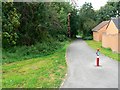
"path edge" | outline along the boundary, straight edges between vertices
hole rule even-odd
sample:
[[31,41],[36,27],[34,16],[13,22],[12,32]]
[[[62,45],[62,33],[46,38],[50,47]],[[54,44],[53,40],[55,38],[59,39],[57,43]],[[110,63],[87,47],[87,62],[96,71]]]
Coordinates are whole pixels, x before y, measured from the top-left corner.
[[67,79],[68,73],[68,60],[67,55],[68,47],[65,54],[65,58],[67,67],[67,71],[62,82],[60,86],[61,89],[64,84],[66,79]]

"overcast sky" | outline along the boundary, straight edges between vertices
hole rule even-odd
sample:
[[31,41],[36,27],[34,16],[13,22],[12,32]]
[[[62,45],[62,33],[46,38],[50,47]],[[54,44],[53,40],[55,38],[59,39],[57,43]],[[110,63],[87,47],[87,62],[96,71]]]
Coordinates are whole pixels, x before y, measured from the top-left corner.
[[106,4],[108,0],[75,0],[78,6],[80,7],[86,2],[91,2],[94,9],[96,10],[100,9],[100,7],[105,5]]

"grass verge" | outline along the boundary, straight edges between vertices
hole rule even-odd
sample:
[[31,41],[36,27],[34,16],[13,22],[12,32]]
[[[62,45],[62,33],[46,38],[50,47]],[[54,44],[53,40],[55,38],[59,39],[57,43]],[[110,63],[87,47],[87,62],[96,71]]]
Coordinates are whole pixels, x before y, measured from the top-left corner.
[[103,43],[92,40],[86,40],[87,44],[94,49],[100,48],[100,52],[109,57],[118,61],[120,61],[120,58],[118,58],[118,54],[119,56],[120,54],[116,53],[113,53],[111,49],[107,48],[103,48],[102,45],[102,44]]
[[66,49],[70,42],[65,42],[65,46],[56,51],[55,53],[47,56],[36,58],[30,59],[23,61],[19,61],[7,64],[3,64],[2,69],[3,71],[2,88],[56,88],[60,87],[60,85],[64,78],[67,68],[65,57],[65,55]]

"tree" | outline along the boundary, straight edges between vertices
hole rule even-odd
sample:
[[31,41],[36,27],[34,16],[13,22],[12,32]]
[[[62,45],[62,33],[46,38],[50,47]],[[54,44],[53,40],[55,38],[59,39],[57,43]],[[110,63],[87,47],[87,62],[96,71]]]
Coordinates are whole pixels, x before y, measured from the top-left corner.
[[95,19],[96,21],[96,17],[94,16],[96,16],[95,11],[94,11],[91,3],[85,3],[82,7],[79,12],[80,16],[80,32],[82,33],[82,37],[85,38],[89,36],[92,36],[91,32],[92,34],[92,29],[96,24]]
[[15,3],[5,2],[7,3],[3,3],[3,43],[6,48],[8,44],[9,46],[18,45],[32,45],[37,43],[38,42],[42,43],[43,42],[51,42],[55,40],[60,41],[62,41],[66,39],[67,29],[67,16],[68,12],[72,10],[73,7],[68,3],[54,3],[48,2],[50,3],[41,2],[43,3],[27,2],[23,2],[25,3],[19,2]]
[[13,7],[13,3],[7,3],[5,2],[1,5],[3,6],[2,19],[3,17],[2,28],[2,35],[3,41],[2,39],[3,47],[8,47],[13,46],[17,44],[17,41],[19,37],[18,36],[18,32],[17,34],[18,30],[19,25],[20,27],[20,21],[19,23],[20,18],[20,14],[17,12],[16,8]]
[[71,13],[70,18],[70,25],[71,37],[75,38],[74,37],[79,33],[77,32],[79,29],[79,19],[78,10],[74,8]]
[[100,8],[101,9],[96,12],[97,13],[97,17],[96,17],[98,22],[107,21],[105,20],[109,20],[112,18],[110,17],[115,17],[119,15],[120,17],[119,9],[120,11],[120,2],[106,2],[108,3],[104,6]]

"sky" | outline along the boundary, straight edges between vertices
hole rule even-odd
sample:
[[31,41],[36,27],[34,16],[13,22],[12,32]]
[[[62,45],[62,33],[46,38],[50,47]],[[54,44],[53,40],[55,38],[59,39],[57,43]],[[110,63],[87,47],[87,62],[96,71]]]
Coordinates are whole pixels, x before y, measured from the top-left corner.
[[80,7],[86,2],[91,2],[94,9],[96,10],[100,9],[100,7],[105,5],[106,4],[108,0],[75,0],[78,6]]

